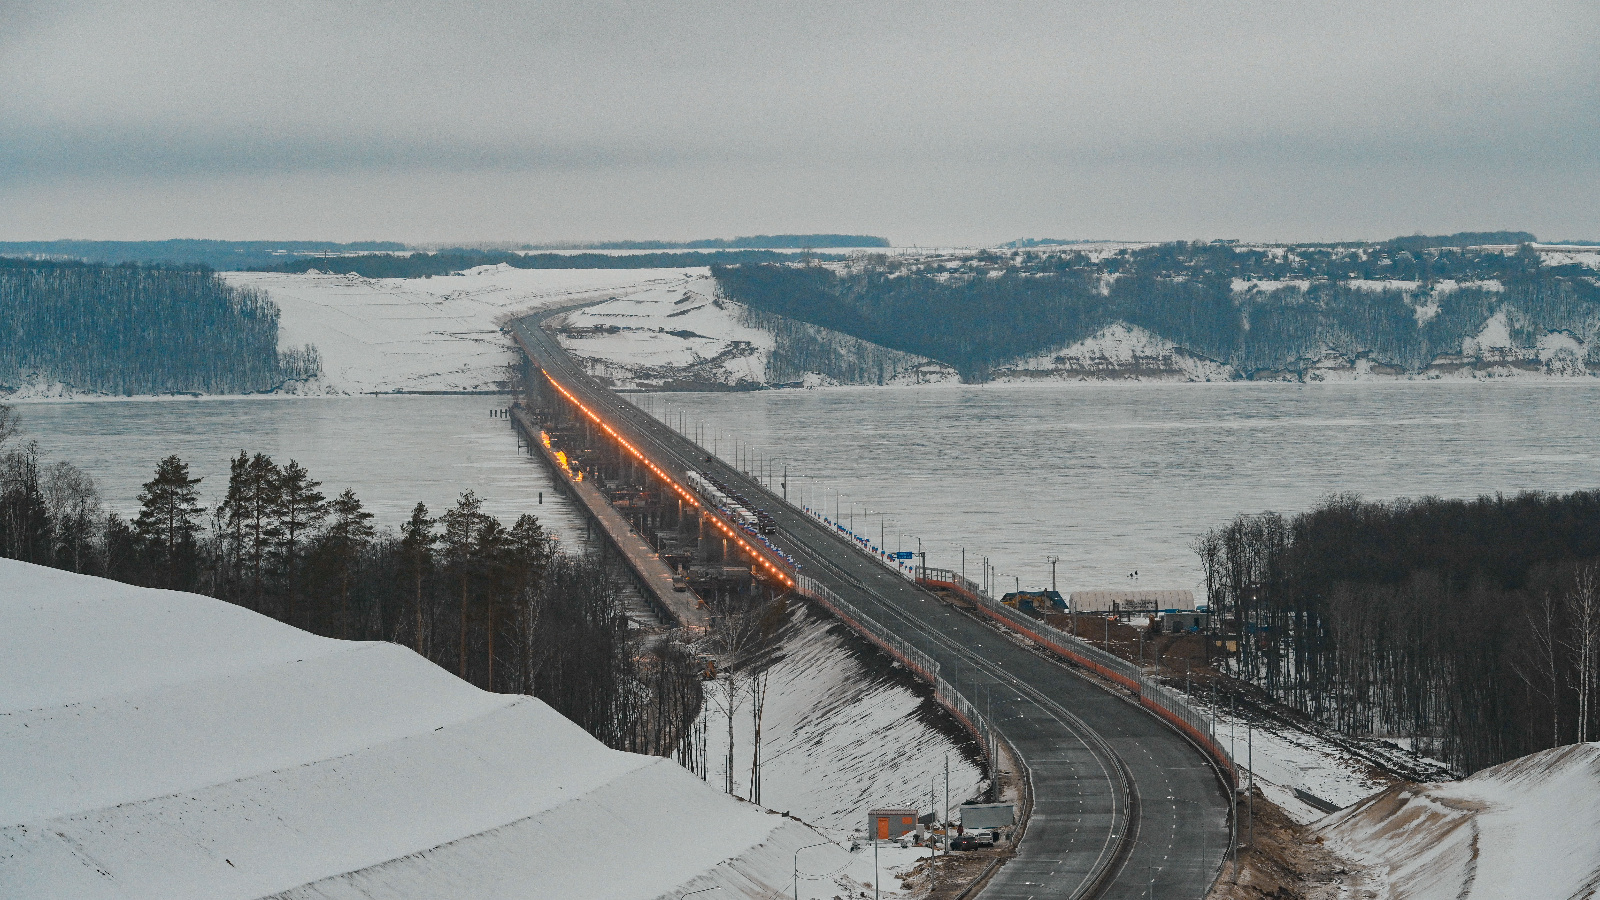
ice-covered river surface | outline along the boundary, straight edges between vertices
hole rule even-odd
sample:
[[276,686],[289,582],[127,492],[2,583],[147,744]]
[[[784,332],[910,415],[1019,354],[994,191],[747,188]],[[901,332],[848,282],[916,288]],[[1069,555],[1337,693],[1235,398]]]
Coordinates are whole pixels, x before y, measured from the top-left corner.
[[736,394],[654,395],[638,399],[665,420],[699,434],[725,458],[759,456],[779,474],[788,465],[790,498],[827,510],[849,523],[875,543],[882,534],[889,549],[915,550],[920,536],[930,565],[959,567],[964,546],[969,577],[978,578],[981,558],[990,556],[1000,588],[1049,586],[1049,555],[1059,556],[1058,585],[1063,590],[1129,587],[1168,588],[1202,589],[1202,572],[1192,546],[1197,536],[1243,512],[1304,510],[1332,493],[1353,492],[1372,500],[1423,496],[1470,497],[1493,492],[1567,491],[1600,487],[1600,383],[1486,383],[1006,385],[786,390]]
[[[748,393],[632,395],[632,399],[676,425],[681,420],[726,458],[757,456],[790,473],[790,498],[838,511],[862,534],[911,551],[921,537],[930,565],[959,566],[962,547],[974,579],[985,555],[997,566],[999,587],[1049,585],[1048,555],[1060,556],[1058,583],[1063,590],[1128,586],[1136,569],[1140,588],[1200,588],[1201,573],[1191,546],[1196,536],[1244,511],[1302,511],[1335,491],[1379,499],[1430,494],[1453,497],[1527,490],[1566,491],[1600,486],[1600,383],[1199,384],[944,386],[763,391]],[[545,468],[520,452],[508,421],[488,415],[505,401],[492,395],[335,398],[35,403],[20,406],[25,431],[49,458],[71,460],[91,471],[112,508],[127,510],[160,456],[177,452],[206,480],[202,488],[213,503],[225,485],[228,458],[242,448],[302,462],[330,494],[352,486],[384,524],[397,525],[419,499],[438,512],[469,487],[486,499],[488,512],[506,518],[533,511],[570,544],[582,537],[582,523],[553,492]]]
[[397,527],[420,500],[437,516],[468,488],[483,498],[485,511],[509,522],[522,513],[533,513],[568,546],[583,539],[583,522],[563,498],[556,497],[546,468],[520,451],[510,419],[490,417],[490,409],[504,408],[507,398],[489,395],[109,401],[22,404],[23,439],[36,439],[45,458],[74,462],[94,477],[108,507],[125,513],[134,509],[141,484],[151,478],[158,459],[177,453],[203,481],[200,490],[210,506],[225,492],[229,459],[241,450],[266,453],[282,464],[294,458],[321,482],[327,496],[352,487],[382,525]]

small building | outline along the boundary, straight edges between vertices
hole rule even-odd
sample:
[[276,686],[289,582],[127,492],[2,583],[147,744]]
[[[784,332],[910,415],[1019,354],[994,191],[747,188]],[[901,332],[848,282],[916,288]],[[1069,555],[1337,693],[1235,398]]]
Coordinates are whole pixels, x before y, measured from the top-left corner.
[[967,803],[959,807],[961,826],[965,829],[1005,828],[1015,824],[1015,806],[1010,803]]
[[892,840],[916,829],[920,811],[914,808],[904,807],[876,809],[869,811],[868,830],[869,837],[879,840]]
[[1139,614],[1150,615],[1162,610],[1193,611],[1196,607],[1193,592],[1186,590],[1091,590],[1070,592],[1069,599],[1070,612],[1079,613],[1104,613],[1118,615]]
[[1209,627],[1209,614],[1194,610],[1161,610],[1153,620],[1153,630],[1162,633],[1206,633]]

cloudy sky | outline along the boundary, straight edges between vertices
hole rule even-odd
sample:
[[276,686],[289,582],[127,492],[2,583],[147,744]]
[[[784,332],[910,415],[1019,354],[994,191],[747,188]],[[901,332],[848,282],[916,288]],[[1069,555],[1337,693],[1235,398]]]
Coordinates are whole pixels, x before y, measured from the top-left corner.
[[58,3],[0,0],[0,239],[94,238],[383,239],[422,241],[537,241],[831,231],[881,233],[901,244],[977,244],[1024,236],[1316,240],[1507,228],[1600,241],[1600,4],[1594,0],[1321,2],[777,3],[158,2]]

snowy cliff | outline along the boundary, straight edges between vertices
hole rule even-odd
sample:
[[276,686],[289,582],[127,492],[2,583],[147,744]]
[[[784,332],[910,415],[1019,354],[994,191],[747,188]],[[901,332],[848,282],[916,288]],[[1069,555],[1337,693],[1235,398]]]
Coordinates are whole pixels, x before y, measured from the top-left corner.
[[[538,898],[648,898],[676,896],[693,884],[721,886],[723,896],[772,896],[789,888],[792,851],[821,838],[802,824],[718,793],[671,761],[608,750],[537,699],[480,692],[399,646],[321,639],[234,606],[196,595],[136,588],[11,561],[0,563],[0,781],[0,896],[96,898]],[[815,867],[845,865],[847,853],[831,846],[808,851]]]
[[1326,818],[1317,830],[1332,848],[1365,865],[1379,875],[1378,896],[1384,900],[1476,900],[1480,898],[1591,898],[1600,887],[1600,743],[1587,743],[1546,750],[1486,769],[1463,781],[1429,785],[1401,784]]

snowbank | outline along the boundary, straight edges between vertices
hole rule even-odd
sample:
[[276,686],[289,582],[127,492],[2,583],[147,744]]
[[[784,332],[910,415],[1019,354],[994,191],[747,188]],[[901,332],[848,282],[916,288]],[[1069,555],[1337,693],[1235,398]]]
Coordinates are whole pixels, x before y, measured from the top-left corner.
[[499,329],[503,320],[542,308],[624,295],[647,288],[681,284],[705,269],[619,269],[563,270],[517,269],[501,264],[433,278],[371,279],[354,275],[227,272],[219,275],[233,286],[264,291],[281,309],[280,344],[283,348],[314,344],[323,357],[323,377],[310,384],[292,386],[289,392],[345,394],[402,391],[478,391],[499,389],[505,377],[504,366],[515,359],[514,347]]
[[1600,744],[1588,743],[1544,751],[1487,769],[1459,782],[1424,786],[1402,784],[1328,818],[1317,830],[1333,848],[1383,874],[1386,883],[1379,887],[1379,897],[1412,900],[1469,900],[1473,898],[1559,898],[1592,896],[1600,880]]
[[[790,853],[821,838],[800,823],[718,794],[671,761],[608,750],[537,699],[480,692],[399,646],[321,639],[233,606],[195,595],[142,589],[10,561],[0,565],[0,772],[0,896],[99,898],[641,898],[676,896],[687,882],[715,879],[733,896],[769,896],[790,884]],[[850,857],[832,845],[811,850],[813,865],[842,868]]]

